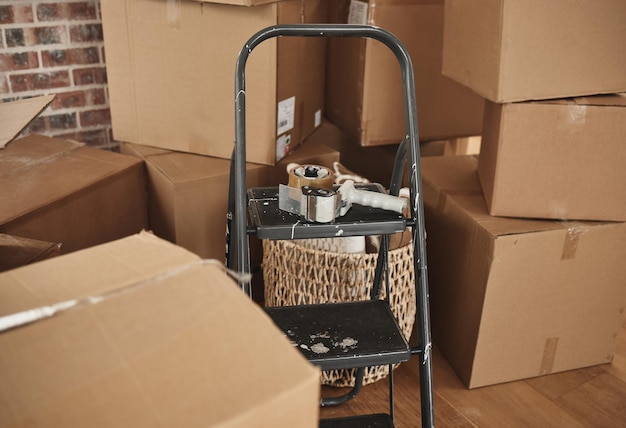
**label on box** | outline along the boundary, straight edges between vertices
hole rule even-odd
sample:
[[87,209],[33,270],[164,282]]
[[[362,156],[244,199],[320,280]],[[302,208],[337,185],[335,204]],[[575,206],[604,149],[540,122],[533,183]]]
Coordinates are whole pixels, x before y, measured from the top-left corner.
[[295,95],[278,103],[277,112],[277,135],[279,135],[290,130],[294,128],[295,106]]
[[352,0],[350,4],[349,12],[348,17],[348,24],[367,25],[368,7],[368,3],[363,1]]
[[319,127],[321,125],[322,115],[321,110],[317,110],[314,115],[314,124],[315,128]]
[[276,163],[282,159],[289,153],[290,149],[291,136],[288,133],[279,137],[276,141]]

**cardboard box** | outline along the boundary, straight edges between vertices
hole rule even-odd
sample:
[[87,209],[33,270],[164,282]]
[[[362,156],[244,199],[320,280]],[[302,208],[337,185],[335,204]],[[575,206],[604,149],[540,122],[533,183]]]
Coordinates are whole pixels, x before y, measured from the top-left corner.
[[626,39],[626,3],[621,0],[585,0],[564,3],[548,2],[541,0],[489,0],[477,2],[462,0],[445,0],[445,7],[442,73],[471,89],[486,98],[498,103],[529,100],[559,98],[626,91],[626,53],[622,41]]
[[62,252],[66,253],[130,235],[147,227],[147,208],[144,170],[141,162],[131,157],[99,149],[87,147],[80,143],[33,134],[13,141],[0,152],[0,201],[0,233],[62,244]]
[[42,241],[19,237],[0,233],[0,272],[12,269],[60,255],[61,244]]
[[[376,25],[392,32],[406,47],[412,59],[414,69],[418,117],[419,137],[421,141],[478,135],[481,131],[484,100],[468,89],[441,74],[443,27],[443,1],[423,0],[408,2],[404,0],[372,0],[365,2],[342,0],[333,2],[331,8],[331,20],[340,23],[356,23]],[[403,139],[405,132],[402,82],[397,59],[387,47],[375,40],[338,38],[329,40],[329,48],[326,99],[326,116],[363,146],[397,144]],[[359,20],[354,6],[361,6],[363,19]]]
[[[226,217],[228,210],[228,200],[230,161],[205,156],[169,151],[138,145],[123,143],[120,148],[123,153],[142,158],[146,162],[148,181],[148,198],[150,229],[159,236],[177,244],[205,258],[224,260],[225,251]],[[312,143],[306,142],[274,167],[248,163],[246,173],[248,187],[276,186],[280,183],[286,184],[288,180],[286,166],[289,162],[312,163],[332,167],[333,161],[339,160],[339,155],[336,151],[317,143],[312,135]],[[260,242],[251,246],[252,264],[260,264],[261,258]]]
[[624,282],[626,275],[626,223],[572,222],[520,219],[488,216],[476,172],[477,160],[471,156],[424,157],[422,164],[425,219],[428,238],[428,260],[433,340],[468,387],[473,388],[610,362],[614,351],[615,342],[623,322],[626,297]]
[[0,332],[0,403],[0,425],[7,428],[27,425],[41,427],[138,427],[250,427],[254,426],[291,427],[318,427],[319,371],[305,360],[259,307],[244,295],[220,265],[204,261],[187,251],[147,233],[141,234],[0,274],[0,320],[5,328],[18,315],[39,308],[57,309],[52,315],[39,312],[32,322]]
[[558,100],[504,104],[488,103],[485,112],[485,125],[478,171],[490,214],[520,217],[626,221],[626,146],[623,139],[626,134],[626,95],[610,95]]
[[[326,0],[294,0],[249,7],[197,2],[186,0],[172,2],[148,0],[110,0],[102,4],[103,24],[113,131],[115,140],[228,159],[231,155],[235,133],[234,82],[236,59],[246,41],[262,28],[282,23],[323,22],[327,19]],[[273,165],[314,130],[321,119],[324,97],[326,38],[292,38],[268,39],[252,52],[246,67],[247,161]]]

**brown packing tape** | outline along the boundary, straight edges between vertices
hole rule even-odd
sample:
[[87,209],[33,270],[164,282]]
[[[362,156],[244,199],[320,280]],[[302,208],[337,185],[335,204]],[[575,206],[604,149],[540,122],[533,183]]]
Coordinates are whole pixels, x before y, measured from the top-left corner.
[[554,365],[559,339],[558,337],[552,337],[546,339],[544,346],[543,356],[539,372],[539,375],[543,375],[552,373]]
[[561,260],[570,260],[575,258],[577,250],[581,234],[582,235],[587,231],[587,227],[578,223],[572,223],[566,222],[567,230],[565,235],[561,258]]
[[328,168],[317,165],[299,165],[289,170],[289,181],[288,183],[289,187],[298,188],[305,186],[310,186],[332,190],[334,182],[334,173]]

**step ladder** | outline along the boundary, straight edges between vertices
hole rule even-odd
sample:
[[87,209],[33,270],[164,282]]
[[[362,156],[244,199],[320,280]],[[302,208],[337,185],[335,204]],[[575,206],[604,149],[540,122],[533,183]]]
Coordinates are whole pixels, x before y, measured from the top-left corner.
[[[419,157],[419,148],[413,67],[409,54],[399,40],[388,31],[374,26],[342,24],[300,24],[272,26],[259,31],[246,42],[237,59],[235,81],[235,144],[231,163],[226,264],[243,278],[250,273],[249,235],[254,234],[261,239],[293,239],[334,237],[340,228],[343,236],[382,235],[371,300],[353,302],[274,307],[265,308],[267,313],[310,362],[325,370],[356,369],[356,386],[343,397],[322,399],[321,405],[336,405],[353,398],[361,388],[364,367],[389,365],[389,413],[320,420],[320,427],[394,427],[393,365],[407,361],[413,356],[419,359],[419,374],[422,427],[434,427],[431,337],[430,329],[424,219]],[[398,195],[405,170],[408,175],[410,190],[410,217],[390,211],[355,204],[345,215],[330,223],[316,223],[303,221],[300,216],[282,211],[278,206],[278,188],[246,188],[245,75],[246,62],[252,50],[265,40],[281,36],[304,37],[364,37],[380,41],[395,54],[401,67],[406,134],[398,149],[389,194]],[[416,297],[416,323],[418,346],[410,347],[391,311],[388,299],[387,254],[389,250],[389,235],[411,228],[413,238]],[[311,338],[314,334],[318,343],[320,331],[328,332],[323,343],[328,352],[318,353],[311,351]],[[338,346],[339,338],[358,338],[357,344],[347,352],[345,347]],[[239,280],[242,290],[252,297],[250,281]],[[386,299],[379,298],[383,281],[387,288]],[[385,192],[383,186],[375,185],[366,190]]]

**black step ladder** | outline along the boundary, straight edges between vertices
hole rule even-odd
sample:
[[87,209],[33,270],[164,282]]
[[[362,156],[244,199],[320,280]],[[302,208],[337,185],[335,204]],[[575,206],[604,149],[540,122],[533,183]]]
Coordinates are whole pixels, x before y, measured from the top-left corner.
[[[391,33],[381,28],[361,25],[325,24],[274,25],[258,32],[249,39],[240,52],[236,65],[235,88],[235,145],[231,162],[227,246],[227,265],[243,278],[250,273],[248,234],[255,234],[261,239],[293,239],[334,237],[340,227],[343,236],[382,235],[371,300],[364,301],[265,308],[268,315],[310,361],[324,370],[356,368],[356,384],[353,391],[340,398],[322,399],[322,405],[333,405],[345,402],[357,394],[361,386],[364,367],[389,365],[389,413],[320,420],[320,427],[393,427],[394,400],[393,395],[393,365],[407,361],[415,354],[419,359],[419,373],[422,427],[434,427],[431,337],[430,329],[424,219],[420,169],[414,75],[410,56],[399,40]],[[329,224],[306,222],[299,216],[278,209],[278,188],[262,188],[246,189],[245,66],[251,51],[265,40],[281,36],[320,37],[364,37],[377,40],[385,45],[394,53],[400,64],[402,81],[406,131],[397,153],[389,193],[398,196],[405,168],[409,178],[410,194],[410,217],[389,211],[354,204],[347,214]],[[387,269],[390,234],[403,231],[411,228],[415,270],[417,347],[410,347],[390,309]],[[319,343],[319,331],[328,332],[323,343],[328,352],[322,353],[312,352],[310,340],[314,335]],[[337,346],[340,338],[357,338],[356,345],[346,352],[346,347]],[[239,280],[242,290],[252,297],[250,281]],[[386,278],[387,299],[379,299],[381,285]],[[381,185],[365,185],[368,190],[385,192]]]

